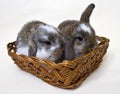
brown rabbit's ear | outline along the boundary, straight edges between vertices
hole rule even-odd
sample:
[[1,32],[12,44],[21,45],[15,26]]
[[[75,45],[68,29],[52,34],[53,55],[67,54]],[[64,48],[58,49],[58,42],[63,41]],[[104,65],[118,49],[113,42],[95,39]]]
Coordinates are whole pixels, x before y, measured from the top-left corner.
[[89,23],[89,19],[93,10],[95,7],[95,5],[93,3],[89,5],[84,11],[81,16],[80,22],[85,22]]

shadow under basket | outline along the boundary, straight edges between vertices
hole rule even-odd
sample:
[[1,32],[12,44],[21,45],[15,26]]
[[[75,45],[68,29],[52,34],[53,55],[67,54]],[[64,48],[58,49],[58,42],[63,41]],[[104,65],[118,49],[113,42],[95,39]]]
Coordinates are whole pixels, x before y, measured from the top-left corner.
[[65,60],[62,62],[57,64],[49,60],[42,59],[35,57],[31,57],[24,55],[20,55],[16,54],[16,49],[15,42],[8,43],[7,47],[8,51],[8,55],[13,59],[15,64],[23,70],[32,74],[38,77],[46,82],[50,84],[61,88],[72,89],[76,88],[77,87],[93,72],[100,64],[100,63],[103,59],[103,57],[105,54],[109,45],[109,39],[108,39],[104,37],[100,37],[98,36],[96,37],[99,42],[99,44],[89,53],[85,55],[84,56],[71,61]]

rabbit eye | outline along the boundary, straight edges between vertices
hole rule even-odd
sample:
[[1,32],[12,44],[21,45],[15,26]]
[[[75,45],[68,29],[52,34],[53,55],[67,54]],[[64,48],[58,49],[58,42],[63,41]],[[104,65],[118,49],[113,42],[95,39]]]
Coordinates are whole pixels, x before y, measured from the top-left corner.
[[47,45],[51,45],[51,42],[49,41],[45,41],[46,46]]
[[76,37],[76,40],[81,41],[83,41],[83,38],[81,37]]

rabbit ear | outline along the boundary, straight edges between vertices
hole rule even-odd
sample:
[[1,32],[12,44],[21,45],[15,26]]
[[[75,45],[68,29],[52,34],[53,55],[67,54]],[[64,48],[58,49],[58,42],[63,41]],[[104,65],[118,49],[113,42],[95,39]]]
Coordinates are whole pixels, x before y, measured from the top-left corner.
[[85,22],[89,23],[89,19],[93,10],[95,7],[95,5],[93,3],[89,5],[84,11],[81,16],[80,22]]
[[75,55],[73,45],[72,47],[73,43],[74,42],[68,41],[67,41],[65,45],[65,60],[73,60]]

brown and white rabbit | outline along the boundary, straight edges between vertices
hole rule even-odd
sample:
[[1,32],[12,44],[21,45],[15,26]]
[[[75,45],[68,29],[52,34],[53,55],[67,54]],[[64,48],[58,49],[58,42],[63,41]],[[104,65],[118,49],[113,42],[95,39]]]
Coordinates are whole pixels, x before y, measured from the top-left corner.
[[31,22],[30,22],[24,25],[22,29],[19,33],[17,39],[16,45],[17,49],[17,53],[26,55],[30,56],[34,56],[44,59],[48,59],[53,61],[57,63],[62,61],[63,55],[63,39],[59,32],[60,32],[59,29],[55,28],[54,26],[48,25],[45,23],[38,21],[33,21]]
[[68,60],[72,60],[76,58],[80,57],[91,51],[93,49],[97,42],[96,41],[96,37],[94,29],[92,28],[89,22],[89,19],[93,10],[95,6],[94,4],[90,4],[84,11],[81,16],[81,17],[80,21],[74,20],[67,20],[62,22],[58,27],[62,33],[63,37],[64,35],[65,41],[65,59]]

